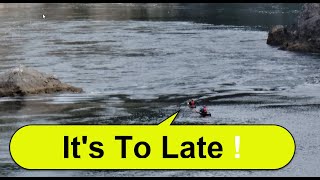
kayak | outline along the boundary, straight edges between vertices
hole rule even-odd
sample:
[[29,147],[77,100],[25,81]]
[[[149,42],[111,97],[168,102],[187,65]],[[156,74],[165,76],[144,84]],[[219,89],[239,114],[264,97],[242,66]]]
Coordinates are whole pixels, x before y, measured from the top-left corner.
[[201,117],[205,117],[210,116],[211,118],[211,113],[209,113],[203,114],[199,113]]

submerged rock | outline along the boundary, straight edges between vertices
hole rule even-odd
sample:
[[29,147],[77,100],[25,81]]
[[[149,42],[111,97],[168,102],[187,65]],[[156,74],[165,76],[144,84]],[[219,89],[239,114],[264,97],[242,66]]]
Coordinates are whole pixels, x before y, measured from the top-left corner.
[[313,52],[320,53],[320,3],[307,3],[303,5],[303,8],[296,20],[296,24],[286,27],[279,25],[275,26],[269,31],[268,35],[267,44],[275,46],[280,46],[280,49],[285,50],[294,51],[309,52]]
[[54,93],[59,92],[66,92],[79,93],[83,91],[81,88],[74,87],[70,85],[63,83],[59,80],[53,75],[40,72],[31,68],[28,68],[23,66],[19,66],[8,71],[0,75],[0,97],[9,96],[22,96],[30,94]]

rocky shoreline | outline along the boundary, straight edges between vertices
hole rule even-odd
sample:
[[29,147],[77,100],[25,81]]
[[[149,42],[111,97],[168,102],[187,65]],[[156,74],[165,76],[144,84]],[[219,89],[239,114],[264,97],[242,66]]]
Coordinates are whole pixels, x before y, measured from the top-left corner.
[[270,30],[268,34],[267,44],[274,46],[279,46],[279,49],[284,50],[292,51],[305,52],[320,53],[320,3],[307,3],[303,5],[302,11],[299,14],[296,20],[296,23],[289,26],[277,25]]

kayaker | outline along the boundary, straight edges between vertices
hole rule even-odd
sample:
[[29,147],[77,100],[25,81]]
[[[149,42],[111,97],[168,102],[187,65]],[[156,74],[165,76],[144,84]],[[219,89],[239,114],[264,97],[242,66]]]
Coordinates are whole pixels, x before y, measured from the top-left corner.
[[192,98],[190,102],[189,100],[188,106],[191,108],[196,108],[196,104],[194,100]]
[[199,113],[202,117],[211,116],[211,115],[212,114],[208,113],[207,108],[205,105],[203,106],[202,107],[199,112]]
[[207,109],[205,105],[201,107],[203,108],[200,109],[200,113],[203,114],[207,114]]

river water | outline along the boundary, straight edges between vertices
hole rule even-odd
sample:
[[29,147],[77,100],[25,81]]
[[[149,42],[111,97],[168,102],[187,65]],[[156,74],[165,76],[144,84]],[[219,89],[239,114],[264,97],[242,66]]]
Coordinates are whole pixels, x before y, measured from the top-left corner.
[[[40,71],[55,74],[62,81],[84,89],[83,94],[59,94],[10,98],[0,98],[0,176],[320,176],[319,160],[320,156],[320,112],[320,55],[282,51],[266,44],[268,28],[276,24],[292,24],[302,4],[73,4],[0,4],[0,73],[19,64],[35,68]],[[155,170],[111,170],[88,170],[40,171],[23,169],[13,162],[8,149],[10,138],[17,129],[28,124],[156,124],[179,109],[181,113],[174,123],[195,124],[278,124],[291,131],[296,143],[296,151],[293,160],[285,167],[279,170],[245,170],[241,171],[233,170]],[[186,103],[189,98],[195,98],[200,105],[206,105],[213,116],[206,118],[199,118],[187,110]]]

